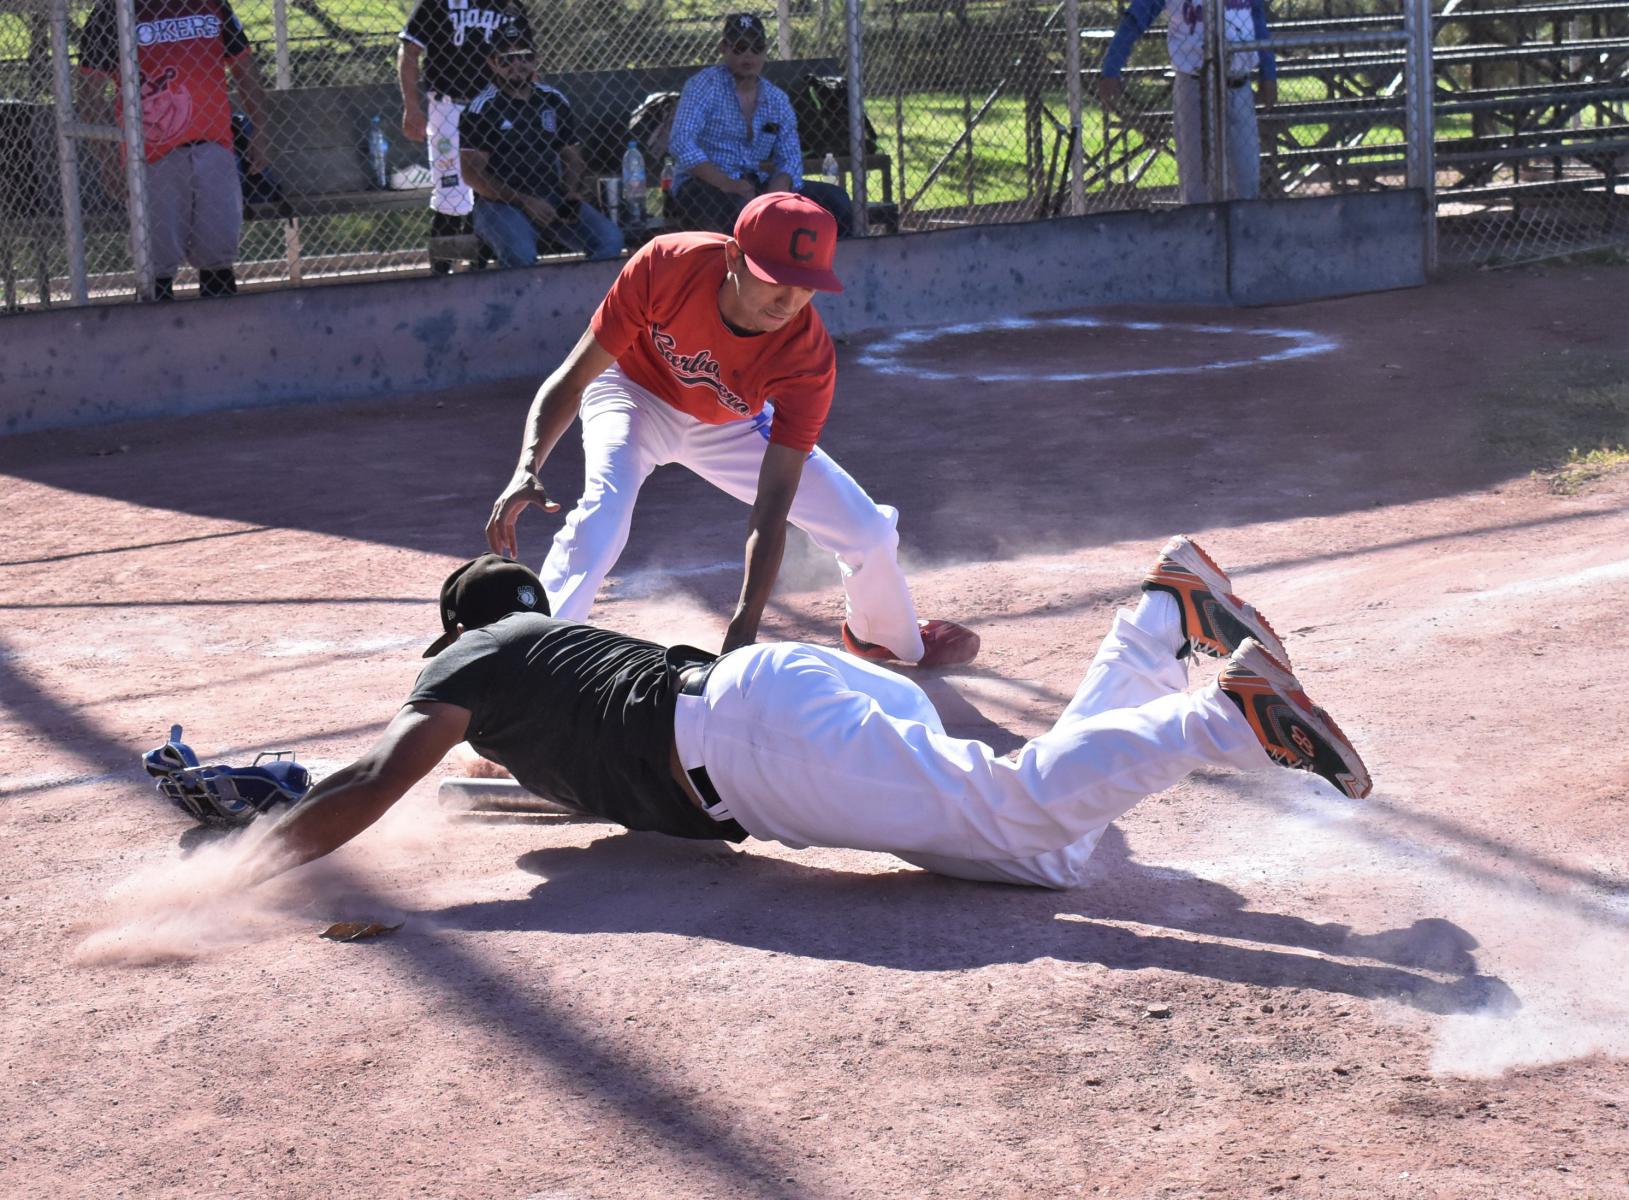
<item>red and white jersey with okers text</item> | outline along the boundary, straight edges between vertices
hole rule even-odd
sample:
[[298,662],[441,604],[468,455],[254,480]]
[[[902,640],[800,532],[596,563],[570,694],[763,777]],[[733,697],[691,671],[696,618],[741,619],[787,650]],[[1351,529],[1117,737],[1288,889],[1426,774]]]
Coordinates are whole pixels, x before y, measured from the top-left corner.
[[[226,0],[135,0],[135,29],[146,161],[156,162],[180,145],[207,140],[232,149],[231,109],[225,66],[251,50],[243,29]],[[87,73],[111,77],[117,82],[119,76],[117,24],[112,4],[103,0],[87,20],[80,38],[80,68]]]

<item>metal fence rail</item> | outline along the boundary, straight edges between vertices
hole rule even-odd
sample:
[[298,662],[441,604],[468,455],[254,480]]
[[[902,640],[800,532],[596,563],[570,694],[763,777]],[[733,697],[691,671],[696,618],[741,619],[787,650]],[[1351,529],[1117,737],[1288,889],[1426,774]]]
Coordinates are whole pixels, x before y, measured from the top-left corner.
[[[1307,196],[1418,185],[1439,191],[1446,258],[1488,262],[1625,239],[1619,172],[1629,141],[1629,1],[1472,7],[1464,0],[1414,0],[1274,0],[1252,13],[1211,0],[1038,0],[764,0],[765,77],[786,92],[801,145],[797,172],[848,197],[856,235],[1165,206],[1222,196]],[[168,0],[0,0],[0,304],[6,309],[312,284],[360,276],[479,269],[509,260],[473,229],[471,193],[450,201],[444,183],[465,161],[447,111],[496,80],[488,39],[518,22],[524,0],[424,0],[477,54],[439,53],[410,0]],[[726,67],[725,9],[671,0],[565,0],[527,15],[538,77],[565,100],[582,169],[557,159],[554,183],[581,196],[581,208],[527,209],[540,258],[625,251],[694,214],[664,198],[664,167],[686,185],[669,143],[679,91],[693,75]],[[647,204],[632,210],[621,182],[630,138],[646,178]],[[756,129],[770,155],[787,143]]]
[[1435,148],[1440,251],[1444,262],[1488,264],[1512,263],[1592,248],[1629,245],[1629,181],[1624,178],[1629,159],[1629,3],[1501,5],[1481,9],[1448,0],[1439,13],[1436,50],[1438,135]]

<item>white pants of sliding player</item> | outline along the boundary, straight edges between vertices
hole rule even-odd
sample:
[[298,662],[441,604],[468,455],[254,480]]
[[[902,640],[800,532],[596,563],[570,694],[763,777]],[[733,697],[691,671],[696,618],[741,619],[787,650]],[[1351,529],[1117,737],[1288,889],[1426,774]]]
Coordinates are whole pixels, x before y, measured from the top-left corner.
[[949,737],[927,696],[906,678],[836,651],[787,642],[742,648],[718,660],[700,697],[679,696],[674,736],[684,768],[703,766],[721,800],[711,815],[733,817],[754,837],[795,847],[826,846],[888,852],[939,874],[1064,889],[1081,881],[1087,860],[1108,824],[1145,797],[1163,790],[1202,766],[1262,769],[1271,763],[1239,709],[1214,684],[1185,693],[1186,667],[1173,656],[1172,639],[1145,631],[1124,610],[1117,617],[1074,697],[1051,730],[1027,743],[1012,761],[980,742]]
[[472,188],[464,181],[461,170],[459,125],[464,105],[438,93],[430,92],[427,97],[426,120],[426,139],[431,175],[430,207],[434,212],[457,216],[469,215],[473,210],[474,197]]
[[[750,505],[754,500],[773,413],[771,404],[756,417],[713,426],[698,421],[644,390],[613,365],[586,387],[580,412],[585,462],[584,494],[559,531],[539,572],[555,617],[586,621],[599,586],[625,547],[639,490],[655,466],[678,462],[728,494]],[[915,662],[924,653],[917,617],[897,555],[897,510],[876,504],[835,461],[817,447],[807,459],[788,520],[837,558],[847,600],[847,620],[856,637],[886,646],[902,659]]]

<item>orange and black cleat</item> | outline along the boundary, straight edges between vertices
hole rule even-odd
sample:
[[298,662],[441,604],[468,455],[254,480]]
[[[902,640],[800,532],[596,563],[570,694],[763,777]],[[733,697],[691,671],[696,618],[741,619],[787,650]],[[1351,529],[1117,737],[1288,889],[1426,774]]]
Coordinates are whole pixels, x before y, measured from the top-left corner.
[[1280,766],[1317,773],[1348,797],[1359,799],[1369,795],[1373,782],[1355,747],[1324,710],[1313,704],[1294,675],[1253,639],[1247,638],[1232,656],[1216,681],[1221,690],[1240,707],[1267,754]]
[[1184,658],[1192,651],[1219,658],[1229,657],[1247,638],[1253,638],[1282,663],[1290,663],[1288,653],[1273,629],[1256,609],[1233,594],[1231,580],[1209,555],[1186,535],[1176,535],[1167,542],[1157,563],[1141,583],[1143,591],[1162,591],[1174,596],[1179,606],[1185,642],[1177,657]]

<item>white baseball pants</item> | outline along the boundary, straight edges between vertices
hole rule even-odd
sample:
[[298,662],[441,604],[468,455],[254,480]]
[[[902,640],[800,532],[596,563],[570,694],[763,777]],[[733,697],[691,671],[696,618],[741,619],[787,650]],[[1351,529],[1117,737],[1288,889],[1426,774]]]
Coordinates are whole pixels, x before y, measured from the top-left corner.
[[1186,668],[1173,654],[1174,638],[1139,628],[1130,612],[1119,613],[1076,693],[1052,729],[1023,746],[1015,760],[999,757],[985,743],[949,737],[927,696],[908,679],[837,651],[788,642],[743,648],[717,660],[701,696],[679,696],[674,736],[683,768],[704,767],[721,800],[711,815],[734,818],[754,837],[800,848],[817,845],[888,852],[940,875],[1065,889],[1081,881],[1087,860],[1108,824],[1146,796],[1162,791],[1199,767],[1222,765],[1251,770],[1272,765],[1245,718],[1214,684],[1186,693]]
[[[1208,149],[1204,115],[1206,102],[1203,78],[1177,71],[1173,82],[1173,123],[1179,182],[1179,197],[1183,204],[1209,203]],[[1239,86],[1225,88],[1226,183],[1223,200],[1256,198],[1259,194],[1260,146],[1253,86],[1247,82]]]
[[[600,584],[625,547],[639,490],[655,466],[678,462],[729,495],[750,505],[754,500],[774,409],[768,404],[758,417],[715,426],[700,422],[644,390],[614,365],[586,387],[580,412],[585,461],[584,493],[558,532],[539,572],[555,617],[586,621]],[[897,510],[876,504],[832,458],[816,447],[806,462],[788,520],[837,558],[846,597],[846,618],[855,637],[886,646],[904,661],[917,661],[924,652],[916,613],[898,558]]]
[[459,124],[465,106],[437,92],[427,94],[426,137],[430,169],[432,173],[430,207],[434,212],[457,216],[469,215],[473,210],[474,196],[472,188],[464,181],[461,170]]

